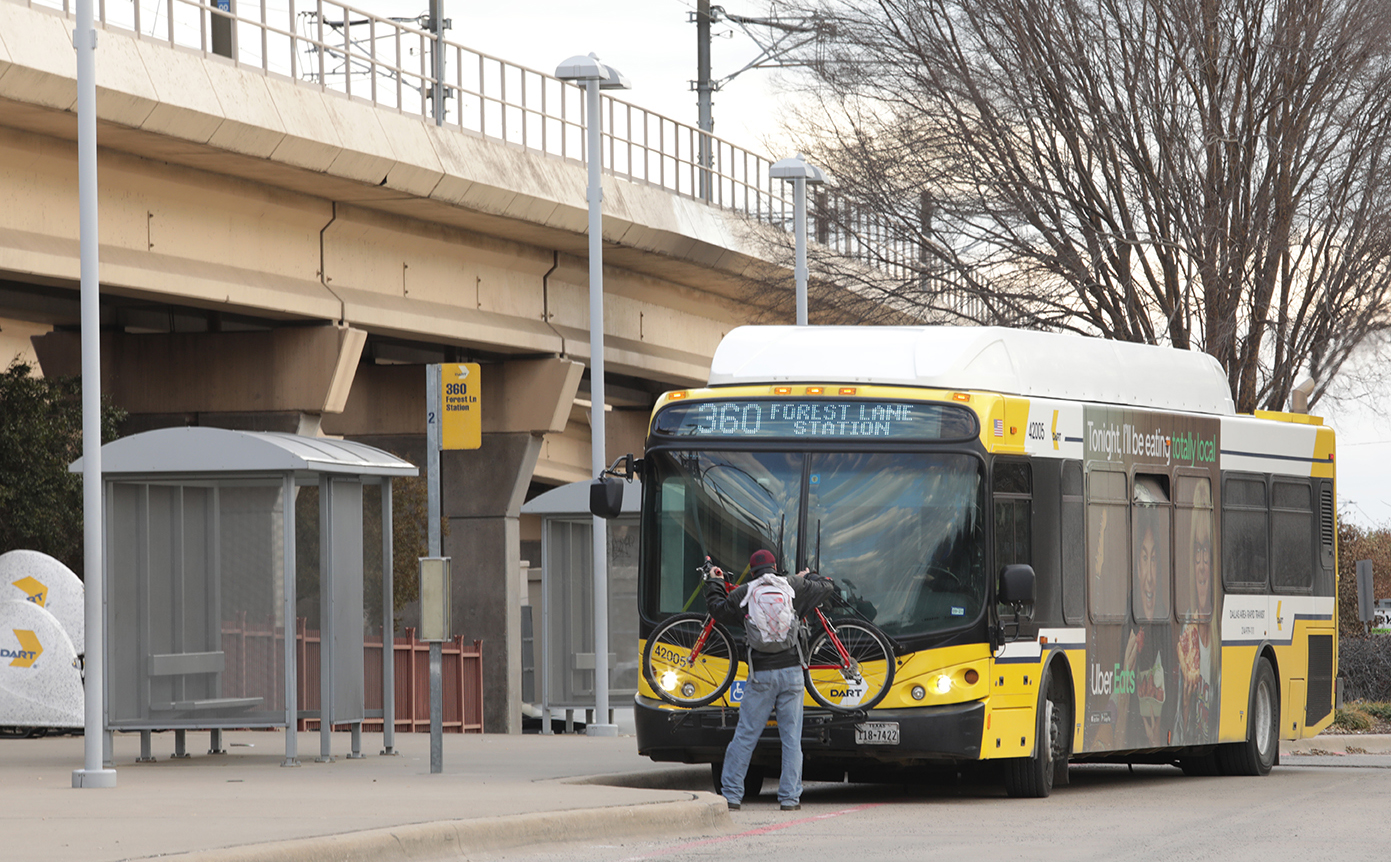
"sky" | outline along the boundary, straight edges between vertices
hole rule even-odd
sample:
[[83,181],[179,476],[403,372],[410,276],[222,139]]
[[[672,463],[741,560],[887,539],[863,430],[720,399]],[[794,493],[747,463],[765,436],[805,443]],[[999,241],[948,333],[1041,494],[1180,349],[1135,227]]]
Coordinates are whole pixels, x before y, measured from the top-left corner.
[[[698,123],[696,96],[688,83],[696,77],[696,26],[688,21],[695,0],[566,0],[515,0],[511,3],[445,0],[444,15],[452,20],[451,41],[549,74],[568,56],[593,52],[628,77],[633,87],[620,98],[690,125]],[[1391,526],[1391,390],[1359,400],[1324,401],[1314,410],[1339,432],[1337,463],[1340,517],[1365,527]],[[785,105],[792,105],[781,70],[753,69],[744,72],[714,95],[715,134],[737,145],[776,159],[790,154],[780,127]],[[712,72],[716,80],[735,72],[757,56],[760,49],[744,32],[726,22],[713,27]],[[349,0],[352,4],[379,14],[414,15],[427,11],[429,0]],[[725,0],[718,2],[731,14],[759,17],[767,14],[766,0]],[[1355,368],[1344,373],[1353,379],[1363,372]]]
[[[695,127],[698,121],[696,95],[690,84],[697,76],[697,31],[688,19],[695,6],[694,0],[594,0],[587,2],[548,0],[516,0],[512,3],[472,0],[444,0],[444,16],[452,20],[451,41],[550,74],[566,57],[593,52],[628,78],[633,88],[615,96]],[[778,159],[786,154],[764,148],[778,137],[778,95],[776,83],[781,70],[750,69],[729,83],[713,97],[714,134],[740,146]],[[712,76],[717,80],[735,72],[759,55],[760,49],[743,31],[723,21],[712,28]],[[408,0],[348,0],[367,9],[407,15],[425,11],[428,3]],[[754,17],[767,16],[766,0],[724,0],[716,3],[732,14]]]

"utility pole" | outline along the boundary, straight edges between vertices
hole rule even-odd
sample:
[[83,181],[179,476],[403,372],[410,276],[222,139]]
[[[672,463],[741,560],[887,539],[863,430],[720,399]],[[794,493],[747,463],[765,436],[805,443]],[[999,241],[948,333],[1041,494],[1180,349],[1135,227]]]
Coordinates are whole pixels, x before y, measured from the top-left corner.
[[451,22],[443,16],[443,0],[430,0],[428,13],[429,21],[429,30],[434,36],[431,73],[435,81],[430,89],[430,98],[433,117],[437,126],[444,125],[447,107],[445,102],[449,92],[445,84],[446,75],[445,30],[449,28]]
[[711,26],[713,22],[710,0],[697,0],[697,10],[694,14],[697,30],[698,48],[697,53],[698,77],[695,83],[698,99],[699,157],[699,193],[702,200],[708,201],[712,200],[711,171],[713,165],[711,139],[713,132],[712,103],[713,83],[711,79]]
[[[730,14],[721,6],[711,4],[709,0],[697,0],[696,11],[689,13],[688,21],[697,24],[697,79],[690,83],[697,93],[699,140],[697,158],[700,199],[710,201],[713,197],[714,160],[713,135],[712,93],[750,68],[790,67],[804,64],[782,60],[802,46],[826,36],[835,36],[835,27],[817,16],[795,21],[785,21],[778,18],[756,18]],[[712,24],[717,21],[728,21],[743,30],[762,50],[758,56],[736,72],[718,80],[712,79],[711,62]],[[777,32],[776,37],[758,33],[754,28]]]

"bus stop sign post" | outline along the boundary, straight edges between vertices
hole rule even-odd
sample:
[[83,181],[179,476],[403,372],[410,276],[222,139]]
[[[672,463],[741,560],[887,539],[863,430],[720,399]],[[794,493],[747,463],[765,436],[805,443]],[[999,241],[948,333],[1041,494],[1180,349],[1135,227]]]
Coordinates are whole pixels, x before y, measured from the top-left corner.
[[435,774],[442,772],[442,642],[450,637],[452,632],[450,593],[450,557],[434,557],[419,558],[419,589],[421,613],[421,639],[429,642],[430,749],[430,773]]
[[[478,363],[450,363],[426,365],[427,457],[427,532],[429,557],[420,559],[421,637],[430,643],[429,654],[431,753],[431,773],[442,772],[442,641],[452,635],[449,583],[450,574],[449,559],[441,555],[440,449],[481,449],[481,375]],[[431,592],[427,602],[427,578]]]

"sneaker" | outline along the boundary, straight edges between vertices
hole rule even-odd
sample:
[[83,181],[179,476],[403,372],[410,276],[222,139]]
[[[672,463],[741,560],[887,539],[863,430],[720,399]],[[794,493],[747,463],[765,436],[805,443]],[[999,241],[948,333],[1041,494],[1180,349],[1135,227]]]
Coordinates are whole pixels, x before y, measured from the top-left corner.
[[732,801],[728,801],[728,810],[734,811],[738,811],[741,807],[741,803]]
[[799,811],[801,807],[799,802],[783,802],[779,808],[783,811]]

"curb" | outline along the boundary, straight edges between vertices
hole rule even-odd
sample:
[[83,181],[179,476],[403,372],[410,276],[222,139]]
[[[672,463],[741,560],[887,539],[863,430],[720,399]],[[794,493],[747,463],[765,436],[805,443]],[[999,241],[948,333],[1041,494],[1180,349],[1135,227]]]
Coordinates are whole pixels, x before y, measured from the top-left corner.
[[349,833],[158,856],[176,862],[417,862],[468,858],[471,854],[533,844],[654,835],[668,836],[674,832],[725,832],[730,826],[726,800],[711,793],[700,792],[688,800],[591,809],[582,809],[463,820],[437,821]]
[[1293,740],[1281,740],[1281,754],[1298,755],[1355,754],[1373,754],[1382,755],[1391,754],[1391,734],[1321,734],[1315,737]]
[[554,779],[559,783],[571,785],[601,785],[645,789],[659,789],[701,791],[714,791],[709,764],[679,766],[626,773],[613,773],[572,778]]

